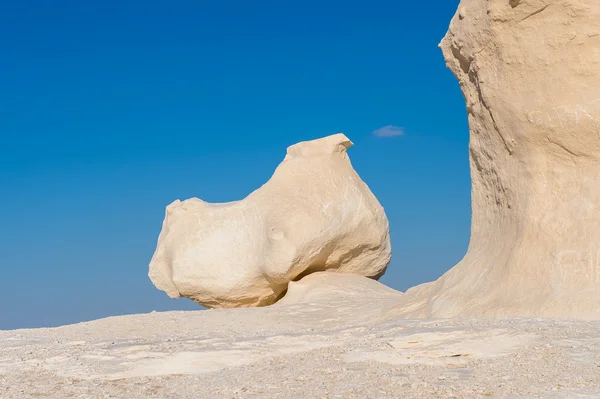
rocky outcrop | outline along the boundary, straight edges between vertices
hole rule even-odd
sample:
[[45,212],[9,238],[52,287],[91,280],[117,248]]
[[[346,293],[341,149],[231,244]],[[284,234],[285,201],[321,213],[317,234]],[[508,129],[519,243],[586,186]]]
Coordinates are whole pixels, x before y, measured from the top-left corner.
[[272,304],[285,292],[290,282],[316,271],[330,271],[352,273],[376,279],[383,274],[390,260],[391,252],[388,223],[384,210],[370,190],[353,169],[346,151],[353,144],[343,133],[321,139],[299,143],[288,148],[287,155],[268,182],[243,200],[224,204],[210,204],[195,198],[182,202],[176,201],[167,207],[166,214],[156,251],[150,265],[149,275],[155,286],[174,298],[182,296],[187,297],[206,307],[246,307]]
[[402,312],[408,315],[436,317],[530,315],[557,317],[600,318],[600,3],[596,0],[462,0],[448,32],[440,45],[447,63],[458,79],[466,101],[470,131],[470,156],[472,187],[472,232],[468,252],[462,261],[436,282],[413,288],[407,292]]

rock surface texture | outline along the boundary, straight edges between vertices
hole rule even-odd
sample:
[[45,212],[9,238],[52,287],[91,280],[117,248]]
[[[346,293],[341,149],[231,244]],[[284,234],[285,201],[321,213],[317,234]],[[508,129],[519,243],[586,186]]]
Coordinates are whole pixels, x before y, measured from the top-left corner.
[[224,204],[210,204],[195,198],[182,202],[176,201],[167,207],[166,214],[156,251],[150,265],[149,275],[155,286],[174,298],[182,296],[187,297],[206,307],[247,307],[273,304],[286,290],[289,282],[316,271],[335,271],[377,278],[383,274],[391,258],[388,220],[383,209],[373,194],[353,169],[346,152],[353,144],[343,133],[321,139],[299,143],[288,148],[287,155],[268,182],[243,200]]
[[466,100],[470,130],[470,159],[472,183],[472,229],[470,246],[464,259],[436,282],[411,289],[405,295],[404,313],[415,316],[488,316],[527,315],[600,319],[600,1],[593,0],[462,0],[448,32],[440,45],[448,65],[458,79]]

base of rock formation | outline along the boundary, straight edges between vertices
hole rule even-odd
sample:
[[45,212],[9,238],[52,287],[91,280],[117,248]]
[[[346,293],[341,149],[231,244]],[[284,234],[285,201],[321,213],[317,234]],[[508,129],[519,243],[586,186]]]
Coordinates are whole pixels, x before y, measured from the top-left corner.
[[364,277],[334,273],[315,273],[291,285],[287,296],[275,305],[263,308],[154,313],[111,318],[52,329],[0,331],[0,397],[4,399],[29,398],[144,398],[461,398],[600,398],[600,349],[597,338],[600,334],[600,322],[565,321],[526,318],[498,320],[405,320],[396,315],[405,295]]

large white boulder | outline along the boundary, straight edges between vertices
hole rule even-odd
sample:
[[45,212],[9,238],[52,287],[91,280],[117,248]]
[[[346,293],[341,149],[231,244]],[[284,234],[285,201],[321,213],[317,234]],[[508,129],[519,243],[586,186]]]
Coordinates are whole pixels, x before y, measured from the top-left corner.
[[172,298],[187,297],[206,307],[246,307],[272,304],[285,293],[289,283],[307,274],[318,271],[331,271],[357,274],[368,277],[377,278],[383,274],[390,260],[391,252],[388,221],[382,207],[367,186],[353,169],[346,151],[353,144],[344,134],[337,134],[322,139],[299,143],[288,148],[287,155],[268,182],[243,200],[222,204],[211,204],[195,198],[181,202],[177,200],[168,207],[156,251],[150,264],[149,276],[156,287],[164,291]]
[[600,318],[600,0],[462,0],[448,32],[441,45],[447,64],[459,80],[466,102],[470,131],[470,152],[472,187],[472,229],[470,246],[464,259],[435,283],[413,288],[406,293],[403,309],[407,316],[454,317],[531,315],[553,317]]

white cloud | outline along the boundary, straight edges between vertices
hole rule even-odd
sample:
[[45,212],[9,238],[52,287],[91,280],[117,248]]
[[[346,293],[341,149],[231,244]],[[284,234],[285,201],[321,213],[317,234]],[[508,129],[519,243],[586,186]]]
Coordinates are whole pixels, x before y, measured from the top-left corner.
[[403,136],[405,133],[404,128],[392,125],[389,125],[382,127],[373,131],[372,133],[374,136],[383,138],[388,137],[392,137]]

